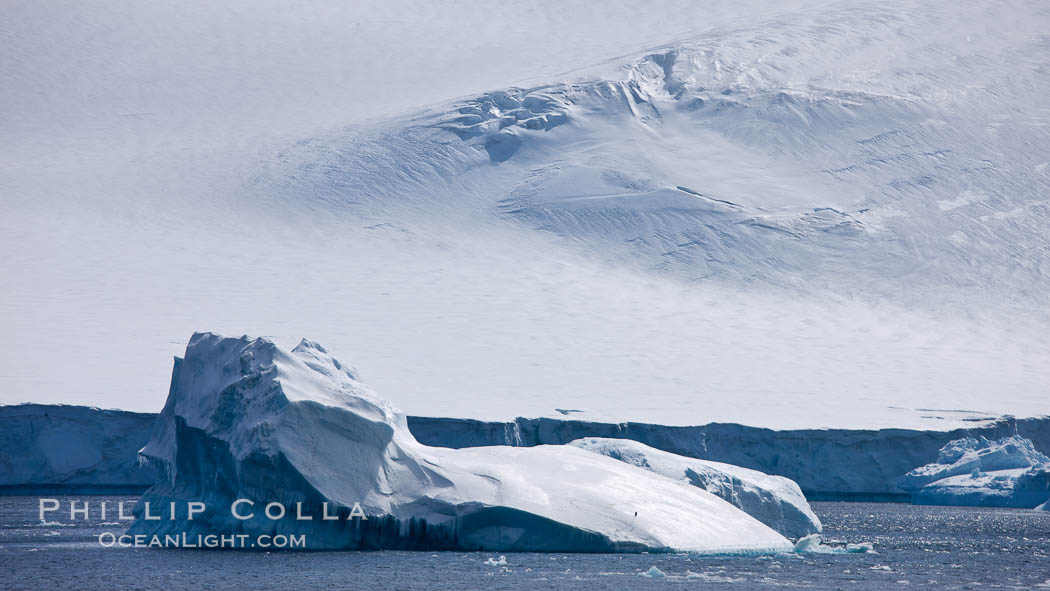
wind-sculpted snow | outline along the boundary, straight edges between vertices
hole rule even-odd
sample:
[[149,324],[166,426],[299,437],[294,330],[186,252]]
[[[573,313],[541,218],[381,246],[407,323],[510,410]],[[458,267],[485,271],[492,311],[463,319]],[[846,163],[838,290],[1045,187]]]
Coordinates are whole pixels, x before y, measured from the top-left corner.
[[1032,508],[1050,499],[1050,458],[1038,451],[1030,440],[1016,435],[993,441],[986,439],[965,438],[950,442],[941,448],[937,462],[921,466],[902,476],[898,483],[899,488],[912,492],[913,501],[920,504],[997,506]]
[[731,503],[785,536],[796,539],[820,532],[823,527],[796,483],[785,477],[768,475],[758,471],[723,463],[694,459],[658,450],[637,442],[623,439],[586,438],[574,441],[569,444],[699,487]]
[[[920,283],[929,288],[988,286],[992,276],[1009,277],[1008,285],[1030,295],[1046,283],[1043,241],[1038,230],[1049,218],[1045,196],[1050,187],[1044,161],[1028,147],[1046,141],[1038,126],[1029,125],[1033,107],[1050,86],[1040,68],[1046,39],[996,31],[975,40],[952,28],[971,26],[953,8],[929,6],[917,14],[891,5],[803,13],[758,26],[709,33],[643,54],[619,68],[607,65],[599,78],[488,92],[373,131],[362,130],[349,141],[330,137],[318,146],[323,152],[302,151],[304,166],[322,165],[325,176],[315,180],[324,193],[386,209],[392,205],[377,196],[395,190],[397,201],[417,201],[421,196],[454,195],[529,226],[579,240],[587,250],[687,278],[715,277],[801,287],[804,272],[807,286],[885,293]],[[913,66],[901,71],[877,46],[912,53]],[[1017,113],[985,126],[987,110]],[[375,176],[385,176],[359,186],[344,186],[341,180]],[[1026,64],[1008,76],[1001,70],[1002,60]],[[1022,248],[1036,259],[1017,260],[1013,249]],[[457,174],[468,174],[469,181],[446,183]],[[377,152],[391,155],[390,162],[374,158]]]
[[[339,363],[319,345],[305,340],[290,352],[265,339],[227,338],[205,333],[192,336],[184,358],[176,362],[169,396],[153,436],[140,455],[164,476],[141,500],[131,532],[137,534],[305,534],[308,548],[347,549],[383,548],[563,551],[639,551],[754,552],[790,550],[791,544],[782,536],[725,501],[705,491],[584,450],[563,446],[474,448],[463,451],[420,445],[408,430],[405,416],[358,381],[354,372]],[[238,498],[305,509],[315,520],[270,520],[257,513],[246,521],[233,518],[229,507]],[[166,507],[172,502],[204,501],[206,511],[192,519],[146,520],[145,503]],[[325,507],[341,519],[324,521]]]

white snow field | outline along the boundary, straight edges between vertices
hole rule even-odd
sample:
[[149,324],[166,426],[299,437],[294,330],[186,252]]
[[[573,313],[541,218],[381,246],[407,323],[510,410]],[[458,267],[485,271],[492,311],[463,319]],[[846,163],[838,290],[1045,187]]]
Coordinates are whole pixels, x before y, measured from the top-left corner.
[[[190,339],[184,358],[175,360],[170,393],[153,436],[140,455],[162,475],[137,506],[132,534],[304,535],[309,549],[450,549],[528,551],[681,551],[723,553],[791,551],[788,540],[740,509],[705,490],[572,446],[436,448],[420,445],[409,432],[404,415],[356,379],[356,375],[319,345],[305,340],[290,352],[265,339],[231,338],[200,332]],[[176,519],[148,520],[145,505],[186,507]],[[256,516],[243,521],[234,517],[231,507],[238,498],[256,503],[258,513],[241,504],[238,514]],[[273,509],[263,517],[263,505],[281,503],[288,511],[284,519]],[[201,515],[188,516],[189,502],[203,502],[207,508]]]
[[822,524],[809,505],[798,484],[786,477],[766,474],[758,471],[729,464],[686,457],[653,448],[639,442],[623,439],[589,437],[573,441],[569,445],[603,455],[703,489],[729,502],[788,538],[798,539],[821,532]]
[[579,3],[431,4],[412,1],[288,6],[265,3],[19,3],[0,24],[0,402],[67,402],[154,411],[162,404],[170,361],[186,334],[205,326],[230,334],[263,334],[289,346],[306,333],[355,360],[369,382],[410,414],[504,420],[521,415],[686,425],[722,421],[776,428],[958,427],[986,417],[1047,415],[1050,354],[1048,255],[1050,164],[1050,12],[1043,2],[727,2]]
[[1038,451],[1030,440],[1016,435],[992,441],[982,437],[978,439],[968,437],[950,442],[941,448],[937,461],[914,469],[898,479],[898,488],[912,493],[913,502],[921,504],[948,505],[994,506],[1033,508],[1050,500],[1050,458]]

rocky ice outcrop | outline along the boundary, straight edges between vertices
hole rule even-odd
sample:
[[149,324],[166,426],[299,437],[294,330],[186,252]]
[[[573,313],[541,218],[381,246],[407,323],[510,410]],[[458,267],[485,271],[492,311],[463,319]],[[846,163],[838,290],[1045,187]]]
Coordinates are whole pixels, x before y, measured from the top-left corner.
[[969,437],[952,441],[941,448],[937,462],[919,467],[901,477],[897,484],[901,489],[911,491],[913,502],[921,504],[1018,507],[1031,508],[1050,499],[1050,458],[1038,451],[1030,440],[1015,435],[992,441],[982,437],[978,439]]
[[21,404],[0,407],[0,492],[18,494],[68,492],[77,494],[141,492],[154,482],[155,474],[137,463],[137,451],[148,438],[156,418],[155,414],[100,409],[80,406]]
[[813,512],[797,484],[790,479],[728,464],[685,457],[659,450],[634,441],[604,438],[584,438],[570,443],[570,445],[606,456],[703,489],[729,502],[785,536],[796,539],[820,532],[822,528],[819,519]]
[[[493,447],[458,450],[423,446],[409,432],[404,415],[359,382],[356,375],[316,344],[305,340],[290,352],[265,339],[227,338],[207,333],[192,336],[184,359],[176,360],[169,396],[152,438],[140,455],[163,476],[143,497],[131,534],[305,534],[309,549],[423,548],[558,551],[636,551],[755,552],[791,550],[789,540],[731,504],[706,491],[588,451],[569,446]],[[192,518],[146,520],[144,502],[167,508],[172,501],[180,508],[193,501],[205,502],[206,510]],[[309,520],[267,518],[260,509],[272,501],[316,518]],[[253,519],[234,519],[230,505],[240,497],[256,503]],[[337,520],[321,520],[326,508]]]

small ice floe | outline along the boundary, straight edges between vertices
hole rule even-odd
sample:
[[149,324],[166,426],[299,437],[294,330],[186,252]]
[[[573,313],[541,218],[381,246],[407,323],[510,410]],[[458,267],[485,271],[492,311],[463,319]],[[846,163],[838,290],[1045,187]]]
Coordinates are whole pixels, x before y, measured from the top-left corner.
[[504,566],[508,565],[507,559],[504,555],[500,555],[498,560],[494,558],[490,557],[485,561],[484,560],[483,564],[491,566]]
[[650,578],[665,578],[667,575],[653,564],[646,572],[639,573],[640,576],[644,576]]
[[875,571],[892,572],[892,568],[890,566],[886,565],[877,565],[879,564],[872,566],[869,569]]
[[853,543],[846,544],[845,547],[828,545],[821,542],[821,536],[818,534],[812,534],[799,539],[795,544],[794,549],[795,553],[824,554],[859,553],[874,553],[874,549],[873,544],[869,542]]
[[848,543],[846,546],[846,551],[849,553],[874,553],[874,548],[873,543],[869,542],[861,542],[859,543]]
[[725,576],[722,574],[715,574],[703,572],[699,572],[699,573],[687,570],[686,573],[685,578],[689,580],[697,580],[710,583],[737,583],[746,581],[742,578],[736,578]]

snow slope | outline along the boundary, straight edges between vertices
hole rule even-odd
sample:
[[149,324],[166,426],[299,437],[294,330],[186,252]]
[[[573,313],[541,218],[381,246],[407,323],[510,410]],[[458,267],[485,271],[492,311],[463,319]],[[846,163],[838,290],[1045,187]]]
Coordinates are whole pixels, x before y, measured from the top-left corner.
[[722,498],[787,537],[796,539],[820,532],[822,528],[819,518],[814,514],[797,484],[789,479],[723,463],[693,459],[661,451],[631,440],[599,438],[586,438],[572,441],[570,445],[609,457],[703,489]]
[[[615,4],[600,15],[579,4],[553,10],[526,3],[483,11],[407,7],[137,6],[82,7],[23,4],[4,28],[0,91],[5,121],[0,174],[0,304],[7,338],[0,342],[1,400],[72,401],[145,411],[160,406],[168,356],[177,353],[183,335],[205,325],[230,333],[265,334],[290,345],[295,335],[312,334],[352,355],[372,383],[413,415],[483,418],[572,416],[593,421],[696,425],[726,421],[776,428],[961,428],[973,417],[1045,415],[1048,375],[1046,152],[1047,10],[1040,2],[888,2]],[[73,361],[75,371],[53,372],[52,355]]]
[[[265,339],[225,338],[207,333],[194,335],[173,371],[171,391],[155,433],[140,455],[163,475],[137,505],[132,534],[306,534],[308,549],[474,549],[536,551],[634,551],[757,552],[790,550],[787,539],[732,505],[703,490],[597,454],[567,446],[473,448],[464,450],[424,447],[409,433],[404,415],[357,380],[356,375],[317,344],[306,340],[290,352]],[[241,497],[261,505],[276,502],[295,508],[299,502],[315,520],[267,519],[260,515],[242,522],[231,516],[230,505]],[[171,502],[204,501],[208,508],[202,515],[152,521],[146,518],[144,503],[167,506]],[[321,520],[325,503],[344,519]],[[367,518],[345,516],[357,506]]]

